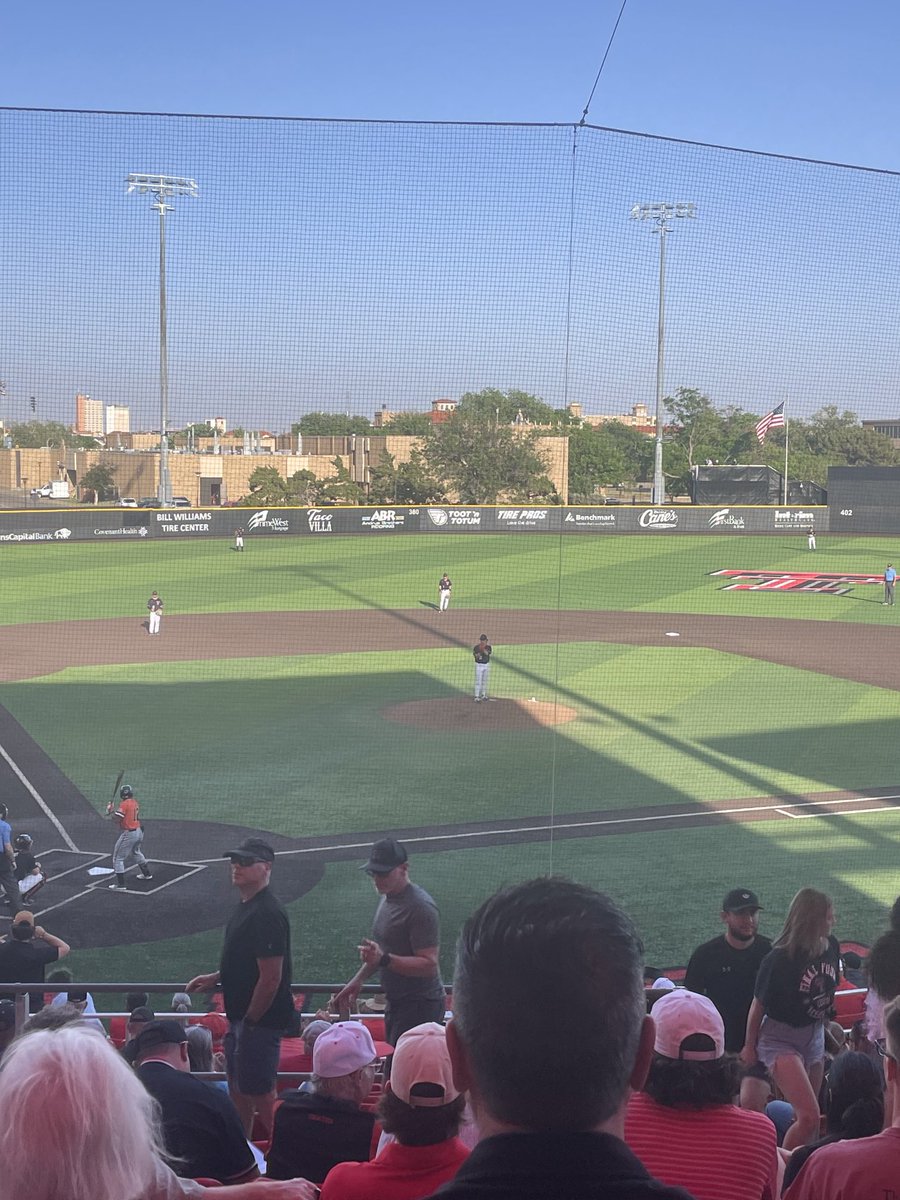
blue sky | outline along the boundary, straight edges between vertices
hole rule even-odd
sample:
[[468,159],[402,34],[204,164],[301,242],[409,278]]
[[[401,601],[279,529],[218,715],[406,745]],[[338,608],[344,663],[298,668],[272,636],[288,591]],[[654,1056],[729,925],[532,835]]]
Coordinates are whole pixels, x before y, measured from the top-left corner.
[[[136,424],[152,423],[155,401],[155,225],[144,201],[123,195],[127,170],[183,171],[201,181],[201,200],[179,202],[170,223],[172,398],[176,422],[222,413],[236,421],[251,404],[262,425],[286,423],[308,408],[426,407],[433,397],[488,385],[513,386],[609,412],[653,396],[657,247],[648,230],[626,220],[631,202],[659,198],[696,200],[700,215],[670,237],[668,386],[701,386],[720,401],[760,410],[786,396],[799,416],[827,403],[897,416],[898,252],[893,241],[898,179],[582,131],[572,172],[573,130],[515,131],[348,125],[55,118],[12,114],[2,119],[4,136],[0,220],[16,233],[0,246],[4,280],[0,376],[8,381],[13,416],[34,393],[44,415],[70,419],[74,390],[134,406]],[[428,5],[185,4],[181,9],[53,1],[4,14],[0,104],[22,107],[418,121],[577,122],[621,1]],[[900,6],[880,0],[853,14],[843,2],[661,3],[630,0],[588,116],[594,125],[900,171],[895,125],[900,90],[893,52],[900,34]],[[571,311],[567,320],[569,202],[574,199]]]

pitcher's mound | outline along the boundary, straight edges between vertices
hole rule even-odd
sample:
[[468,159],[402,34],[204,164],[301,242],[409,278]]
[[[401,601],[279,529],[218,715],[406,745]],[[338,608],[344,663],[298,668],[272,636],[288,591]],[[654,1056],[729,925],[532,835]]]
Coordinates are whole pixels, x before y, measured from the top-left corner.
[[575,709],[558,703],[504,698],[476,703],[471,695],[450,698],[408,702],[381,710],[385,719],[416,728],[442,732],[474,732],[480,730],[505,731],[527,731],[539,726],[551,726],[574,721],[579,715]]

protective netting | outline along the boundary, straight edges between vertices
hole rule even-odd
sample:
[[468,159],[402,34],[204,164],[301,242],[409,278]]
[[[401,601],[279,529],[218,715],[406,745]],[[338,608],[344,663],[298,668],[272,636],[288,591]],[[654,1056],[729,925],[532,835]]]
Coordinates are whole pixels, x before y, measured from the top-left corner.
[[158,224],[148,196],[126,195],[126,174],[141,171],[191,177],[199,184],[199,199],[175,198],[167,223],[171,426],[220,414],[245,424],[283,428],[310,408],[371,414],[377,409],[428,408],[433,399],[488,387],[521,388],[558,407],[576,401],[587,411],[618,413],[655,397],[658,254],[650,223],[628,219],[633,204],[659,200],[695,202],[697,220],[675,222],[667,241],[666,390],[696,386],[716,401],[762,411],[787,397],[791,414],[802,417],[830,402],[874,417],[892,412],[900,380],[896,337],[900,256],[892,219],[900,192],[897,175],[585,127],[290,120],[6,110],[0,112],[0,205],[4,327],[1,370],[8,387],[7,415],[22,420],[31,394],[42,417],[72,420],[75,392],[132,407],[132,429],[158,427]]

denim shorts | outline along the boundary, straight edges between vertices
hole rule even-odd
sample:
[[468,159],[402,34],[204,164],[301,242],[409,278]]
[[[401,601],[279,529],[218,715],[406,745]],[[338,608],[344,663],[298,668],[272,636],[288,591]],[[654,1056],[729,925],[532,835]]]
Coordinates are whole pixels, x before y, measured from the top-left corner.
[[254,1025],[247,1027],[240,1021],[233,1021],[223,1041],[227,1076],[238,1092],[248,1096],[266,1095],[274,1091],[280,1053],[281,1031]]
[[801,1027],[795,1027],[766,1016],[763,1020],[758,1037],[757,1048],[758,1057],[770,1071],[779,1057],[790,1055],[801,1058],[807,1070],[815,1064],[824,1061],[824,1024],[820,1021]]

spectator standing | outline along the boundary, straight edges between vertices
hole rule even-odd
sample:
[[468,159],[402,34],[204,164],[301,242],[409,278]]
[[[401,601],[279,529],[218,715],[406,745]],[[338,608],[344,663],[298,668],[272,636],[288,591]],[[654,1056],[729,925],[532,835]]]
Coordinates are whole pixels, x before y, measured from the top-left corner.
[[269,888],[275,853],[270,845],[258,838],[249,838],[236,849],[222,855],[230,860],[232,881],[241,898],[226,927],[219,971],[193,977],[184,990],[189,993],[222,987],[229,1027],[224,1043],[229,1090],[249,1138],[255,1113],[267,1133],[271,1133],[275,1097],[275,1086],[281,1038],[292,1019],[290,926],[285,910]]
[[410,881],[407,850],[398,840],[389,837],[373,843],[369,859],[362,867],[369,875],[380,898],[373,922],[372,939],[364,939],[358,948],[362,965],[353,978],[331,1001],[333,1009],[357,1002],[361,985],[380,970],[382,987],[386,996],[385,1039],[392,1047],[405,1030],[430,1021],[443,1022],[446,1000],[438,963],[440,934],[438,909],[432,897],[422,888]]
[[[465,924],[459,938],[454,986],[454,1017],[446,1032],[456,1088],[467,1091],[481,1138],[454,1178],[435,1194],[442,1200],[538,1200],[556,1197],[572,1200],[684,1200],[690,1194],[654,1180],[623,1141],[625,1109],[629,1088],[642,1086],[653,1050],[653,1023],[646,1015],[640,941],[631,922],[605,895],[563,879],[543,877],[493,895]],[[547,1038],[546,1011],[566,1013],[566,1032]],[[545,999],[541,1006],[518,1001],[533,994]]]
[[190,1074],[188,1039],[181,1022],[169,1019],[148,1023],[135,1041],[135,1065],[138,1078],[159,1105],[166,1153],[176,1173],[187,1178],[212,1178],[224,1183],[242,1183],[258,1178],[259,1172],[235,1107],[222,1091]]
[[[35,924],[33,915],[28,909],[21,909],[14,917],[9,935],[0,940],[0,983],[44,983],[46,965],[65,957],[71,951],[68,944]],[[43,1006],[43,996],[39,991],[30,995],[30,1011],[36,1011]],[[14,993],[0,993],[0,999],[14,999]]]
[[654,1056],[643,1091],[632,1096],[626,1114],[625,1141],[650,1172],[667,1183],[684,1187],[699,1200],[775,1200],[779,1194],[776,1131],[771,1121],[762,1113],[746,1111],[733,1105],[740,1070],[734,1057],[726,1054],[724,1022],[710,998],[680,989],[659,998],[650,1010],[655,1024]]
[[[3,1163],[3,1195],[38,1200],[177,1200],[205,1197],[207,1190],[191,1180],[179,1179],[163,1160],[154,1100],[107,1041],[79,1022],[58,1029],[35,1031],[19,1038],[7,1049],[0,1072],[0,1159]],[[304,1180],[283,1183],[258,1180],[215,1190],[216,1200],[314,1200],[317,1190]]]
[[457,1137],[466,1101],[454,1084],[444,1028],[436,1023],[427,1023],[406,1032],[399,1038],[393,1058],[391,1076],[377,1110],[384,1131],[396,1137],[371,1162],[345,1163],[332,1168],[321,1189],[321,1200],[420,1200],[453,1177],[470,1151]]
[[900,1179],[900,1058],[900,1001],[894,999],[885,1010],[886,1039],[884,1052],[887,1059],[888,1089],[892,1093],[894,1117],[892,1125],[875,1136],[840,1141],[818,1148],[804,1164],[794,1180],[783,1194],[786,1200],[894,1200]]
[[320,1185],[332,1167],[341,1162],[365,1162],[370,1157],[375,1118],[359,1107],[370,1093],[375,1077],[376,1049],[368,1031],[362,1023],[353,1021],[335,1024],[317,1037],[313,1050],[313,1091],[294,1090],[285,1092],[276,1113],[271,1146],[267,1158],[267,1177],[279,1179],[301,1176]]
[[[723,900],[720,919],[725,926],[723,933],[698,947],[691,955],[684,980],[685,987],[712,1000],[724,1022],[726,1051],[735,1054],[740,1052],[744,1044],[747,1020],[754,993],[755,981],[760,964],[772,948],[771,941],[758,933],[760,905],[757,895],[748,887],[731,888]],[[741,1106],[763,1111],[770,1091],[768,1072],[761,1063],[749,1068],[741,1084]]]
[[784,1138],[784,1148],[791,1150],[810,1141],[819,1130],[818,1096],[824,1075],[825,1045],[824,1027],[831,1010],[834,994],[840,979],[840,948],[831,931],[835,922],[832,901],[823,893],[807,886],[793,897],[782,932],[760,967],[748,1020],[746,1041],[740,1057],[748,1068],[761,1060],[769,1070],[785,1099],[793,1106],[796,1119]]

